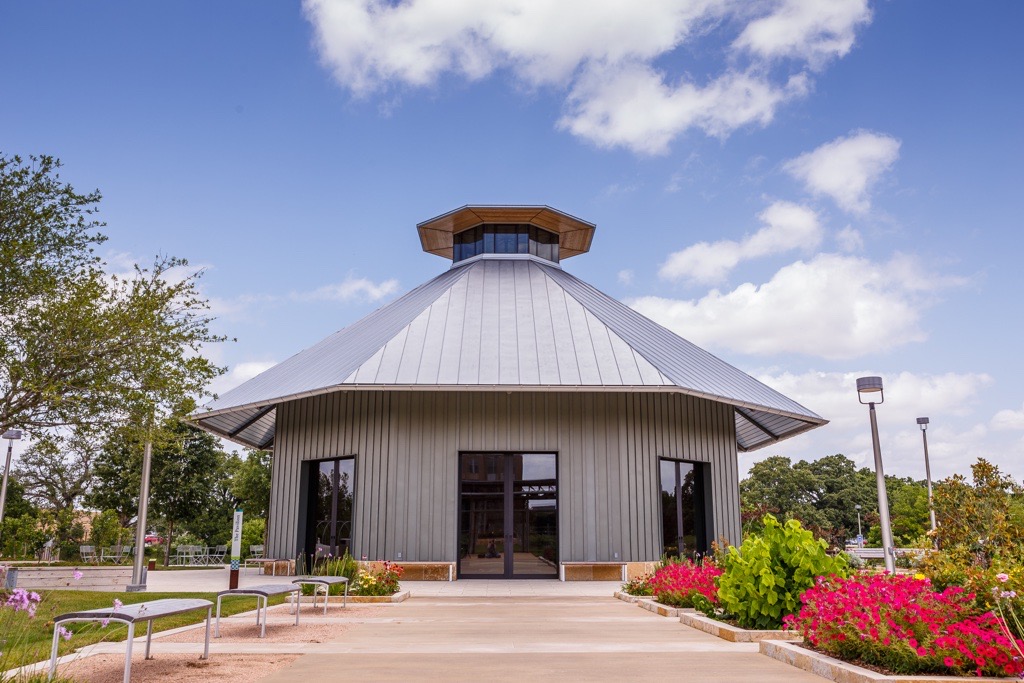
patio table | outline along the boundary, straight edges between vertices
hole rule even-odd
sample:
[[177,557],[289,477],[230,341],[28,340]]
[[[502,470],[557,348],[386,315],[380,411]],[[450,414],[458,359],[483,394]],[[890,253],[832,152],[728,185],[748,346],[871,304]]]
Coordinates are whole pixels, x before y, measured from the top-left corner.
[[294,584],[263,584],[242,588],[238,588],[221,591],[217,596],[217,604],[215,630],[215,637],[220,638],[219,627],[221,608],[221,601],[223,597],[242,596],[251,596],[257,598],[257,607],[256,614],[257,626],[261,625],[260,613],[262,604],[263,617],[260,638],[265,637],[267,616],[266,616],[268,597],[290,593],[296,594],[295,625],[299,623],[298,597],[302,587]]
[[135,624],[142,622],[147,622],[145,658],[151,659],[150,652],[153,621],[158,618],[196,610],[207,609],[204,651],[201,659],[209,659],[210,626],[212,602],[204,599],[161,599],[118,607],[102,608],[64,614],[54,618],[54,630],[48,679],[52,679],[56,671],[58,646],[60,635],[58,626],[64,623],[88,621],[95,622],[107,622],[112,621],[126,624],[128,628],[123,683],[130,683],[133,640],[135,636]]
[[[326,617],[330,586],[344,584],[344,589],[343,608],[347,607],[347,599],[349,587],[349,578],[341,576],[308,576],[294,579],[293,583],[300,586],[305,585],[314,585],[313,600],[313,607],[315,610],[317,598],[320,588],[323,588],[324,594],[324,614]],[[296,605],[297,610],[299,602],[297,598]]]

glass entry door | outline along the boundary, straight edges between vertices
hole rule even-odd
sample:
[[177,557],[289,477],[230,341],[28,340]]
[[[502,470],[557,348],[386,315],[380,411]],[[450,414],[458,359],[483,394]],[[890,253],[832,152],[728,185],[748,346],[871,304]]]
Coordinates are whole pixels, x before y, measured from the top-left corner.
[[354,473],[355,462],[353,458],[342,458],[309,463],[312,470],[310,478],[310,498],[312,502],[309,509],[312,535],[307,541],[307,552],[314,564],[321,558],[342,556],[351,547]]
[[513,453],[465,453],[460,456],[459,574],[460,578],[558,578],[557,543],[557,466],[555,454]]

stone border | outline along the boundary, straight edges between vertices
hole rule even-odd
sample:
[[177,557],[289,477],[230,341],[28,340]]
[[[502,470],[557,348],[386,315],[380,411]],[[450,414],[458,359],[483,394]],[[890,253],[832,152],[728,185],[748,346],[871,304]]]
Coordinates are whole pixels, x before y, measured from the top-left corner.
[[739,642],[746,643],[767,640],[802,640],[800,634],[793,632],[778,630],[749,630],[734,626],[696,613],[683,612],[679,615],[680,623],[705,632],[731,642]]
[[692,608],[677,608],[666,605],[651,599],[642,598],[635,603],[641,608],[652,612],[661,616],[670,617],[679,617],[684,613],[693,613],[696,611]]
[[626,602],[631,603],[635,603],[639,602],[643,598],[626,593],[622,591],[616,591],[613,593],[613,597]]
[[1014,679],[1008,677],[1004,678],[928,675],[915,676],[907,675],[886,675],[821,654],[793,642],[766,639],[759,642],[760,653],[774,659],[838,683],[964,683],[968,681],[1009,681]]

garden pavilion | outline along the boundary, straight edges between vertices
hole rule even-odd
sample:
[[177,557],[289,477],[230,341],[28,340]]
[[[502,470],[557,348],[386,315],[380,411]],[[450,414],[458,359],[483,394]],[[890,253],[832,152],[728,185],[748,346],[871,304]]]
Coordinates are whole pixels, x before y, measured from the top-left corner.
[[615,568],[657,560],[662,555],[705,553],[713,539],[741,540],[737,453],[764,447],[827,423],[820,416],[563,270],[564,260],[589,252],[596,226],[547,206],[465,206],[417,225],[422,249],[451,261],[451,268],[378,310],[228,392],[191,417],[202,429],[253,448],[274,450],[267,555],[281,557],[350,550],[355,557],[447,564],[456,578],[575,577],[583,566]]

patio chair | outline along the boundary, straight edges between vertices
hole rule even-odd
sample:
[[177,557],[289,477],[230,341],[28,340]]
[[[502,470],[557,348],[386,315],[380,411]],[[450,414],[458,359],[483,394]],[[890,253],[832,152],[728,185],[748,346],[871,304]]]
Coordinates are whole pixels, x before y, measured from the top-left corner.
[[83,562],[97,564],[99,560],[96,553],[95,547],[91,545],[82,545],[80,548],[80,555]]
[[227,552],[227,545],[217,545],[208,557],[208,564],[215,565],[220,565],[224,563],[224,558]]
[[121,557],[118,562],[121,564],[130,563],[132,562],[134,551],[134,545],[127,545],[122,547]]

